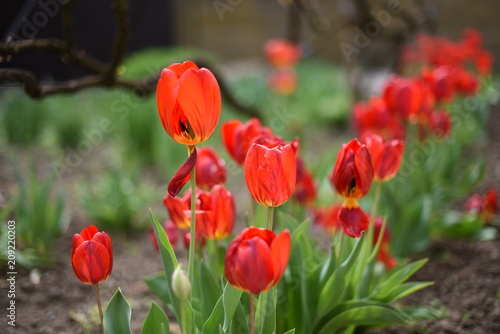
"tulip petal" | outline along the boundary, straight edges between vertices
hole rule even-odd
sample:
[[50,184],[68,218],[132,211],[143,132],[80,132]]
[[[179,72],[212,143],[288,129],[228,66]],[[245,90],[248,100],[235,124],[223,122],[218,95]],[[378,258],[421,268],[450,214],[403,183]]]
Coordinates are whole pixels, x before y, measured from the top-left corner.
[[274,285],[280,280],[287,266],[289,258],[290,253],[290,249],[291,239],[290,234],[288,230],[285,230],[277,236],[273,241],[271,245],[271,253],[274,271],[273,284]]
[[112,262],[108,249],[102,244],[93,240],[83,242],[75,251],[72,258],[72,264],[75,274],[80,281],[85,284],[97,284],[105,280],[110,275]]
[[161,75],[157,85],[157,104],[159,116],[163,126],[168,134],[173,137],[175,133],[173,126],[177,126],[179,124],[172,124],[173,117],[172,112],[177,104],[177,98],[179,90],[179,80],[177,74],[169,68],[165,68],[161,73]]
[[254,294],[258,294],[266,289],[273,279],[274,272],[271,257],[271,253],[268,244],[263,240],[255,236],[254,238],[242,241],[239,245],[236,252],[233,270],[234,270],[234,277],[238,286]]
[[196,149],[195,148],[186,161],[182,164],[169,183],[168,188],[168,192],[171,196],[175,197],[180,191],[183,187],[190,179],[191,175],[189,174],[194,167],[196,163],[196,159],[197,155]]
[[91,240],[92,238],[98,231],[97,227],[93,225],[91,225],[82,230],[83,231],[79,234],[83,237],[84,240]]
[[361,237],[368,227],[369,223],[369,218],[359,206],[355,207],[350,207],[342,206],[338,213],[338,218],[342,226],[345,233],[350,236],[357,238]]

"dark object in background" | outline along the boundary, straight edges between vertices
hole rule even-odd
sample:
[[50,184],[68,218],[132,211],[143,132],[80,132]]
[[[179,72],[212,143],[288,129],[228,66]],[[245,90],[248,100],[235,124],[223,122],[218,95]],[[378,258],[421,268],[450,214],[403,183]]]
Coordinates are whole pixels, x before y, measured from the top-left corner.
[[[3,3],[0,13],[0,40],[3,44],[11,37],[14,41],[33,38],[63,38],[61,13],[63,5],[67,0],[11,0]],[[75,46],[77,50],[83,50],[106,64],[111,58],[116,26],[116,19],[112,0],[86,0],[82,1],[74,1],[73,18]],[[131,32],[127,53],[150,47],[163,47],[175,44],[176,40],[176,7],[173,1],[157,0],[128,0],[129,7]],[[25,69],[34,73],[38,78],[58,81],[72,79],[93,73],[84,69],[65,64],[58,54],[45,51],[31,51],[14,56],[11,60],[0,62],[0,67]]]

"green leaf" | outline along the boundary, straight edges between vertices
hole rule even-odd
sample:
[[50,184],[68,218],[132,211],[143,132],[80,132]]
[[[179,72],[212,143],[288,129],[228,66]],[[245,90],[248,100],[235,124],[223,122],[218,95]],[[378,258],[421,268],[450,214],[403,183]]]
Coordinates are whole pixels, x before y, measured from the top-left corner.
[[283,334],[295,334],[295,329],[290,329],[292,330],[289,330]]
[[170,334],[169,322],[168,318],[165,313],[157,304],[153,302],[144,322],[141,333],[144,334],[148,334],[152,333],[157,334]]
[[150,215],[157,240],[163,264],[167,282],[166,286],[171,304],[175,315],[178,322],[181,323],[181,315],[183,311],[185,316],[187,329],[185,334],[194,333],[194,312],[191,304],[187,302],[181,303],[181,301],[174,293],[172,289],[172,276],[173,272],[178,265],[178,262],[173,249],[163,228],[150,209]]
[[223,327],[224,331],[227,331],[231,322],[232,322],[234,316],[237,308],[240,303],[240,301],[243,291],[235,288],[230,284],[226,282],[226,286],[223,293],[224,315],[224,323]]
[[122,334],[131,333],[130,323],[131,315],[131,311],[130,306],[125,298],[122,293],[119,287],[116,292],[110,301],[107,307],[106,311],[104,315],[104,329],[106,334]]
[[342,295],[345,291],[347,276],[358,259],[358,256],[362,248],[362,238],[357,240],[357,241],[349,256],[333,273],[326,282],[320,293],[318,305],[318,313],[321,315],[326,313],[340,301]]
[[82,324],[85,334],[90,334],[89,330],[83,325]]
[[323,326],[318,333],[321,334],[331,334],[342,328],[342,327],[354,325],[383,325],[406,324],[413,320],[408,315],[403,312],[386,305],[368,305],[351,308],[341,313],[334,317]]
[[199,261],[199,275],[194,276],[195,283],[200,285],[199,289],[200,293],[200,297],[202,316],[203,321],[205,321],[210,317],[215,306],[218,301],[222,295],[222,292],[220,287],[211,273],[203,261]]
[[389,295],[392,290],[400,284],[406,280],[423,266],[429,259],[421,259],[423,260],[416,261],[406,265],[399,269],[394,272],[377,287],[375,289],[370,298],[371,299],[382,301],[388,301]]
[[224,317],[223,296],[221,296],[217,302],[211,314],[206,321],[203,326],[203,328],[202,332],[205,333],[216,333],[220,326],[222,322]]
[[382,301],[389,303],[395,301],[415,292],[434,284],[433,282],[406,282],[399,285],[395,287],[384,297]]
[[256,333],[263,334],[274,334],[276,330],[276,303],[277,299],[276,286],[260,294],[256,304],[255,317],[255,325]]
[[153,293],[166,305],[170,304],[169,292],[167,287],[168,283],[164,271],[154,276],[145,278],[144,281],[148,286]]

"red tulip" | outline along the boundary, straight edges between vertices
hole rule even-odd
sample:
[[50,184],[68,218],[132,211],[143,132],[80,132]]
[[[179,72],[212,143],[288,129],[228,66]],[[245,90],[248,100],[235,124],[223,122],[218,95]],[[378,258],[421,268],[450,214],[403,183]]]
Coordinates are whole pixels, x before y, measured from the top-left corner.
[[485,194],[483,198],[483,216],[486,222],[486,223],[490,223],[498,212],[498,196],[496,188],[492,187],[485,193]]
[[340,194],[346,199],[338,213],[338,218],[342,225],[344,232],[352,237],[360,237],[366,230],[369,224],[369,219],[359,206],[356,199],[365,196],[370,189],[374,174],[372,159],[369,151],[367,147],[361,144],[358,140],[354,139],[347,144],[343,144],[341,149],[338,154],[333,173],[330,177],[332,183]]
[[436,110],[431,113],[430,118],[430,127],[433,134],[438,138],[446,138],[450,134],[452,125],[449,113],[445,110]]
[[[171,221],[169,220],[164,223],[163,227],[165,231],[169,241],[174,249],[176,245],[179,237],[179,230],[175,224]],[[159,249],[158,242],[153,228],[151,228],[150,231],[150,239],[153,245],[158,252]]]
[[225,264],[225,275],[229,283],[239,289],[256,295],[271,288],[279,282],[286,268],[290,253],[290,246],[291,240],[290,233],[286,230],[276,236],[274,232],[270,230],[253,227],[244,229],[229,245],[226,253]]
[[448,66],[442,66],[429,70],[423,70],[423,77],[426,82],[429,86],[433,92],[436,100],[440,101],[444,101],[448,102],[453,98],[455,91],[455,78],[453,74],[453,70]]
[[297,170],[296,183],[293,195],[295,201],[305,206],[313,204],[316,199],[317,191],[312,174],[307,170],[304,163],[302,158],[297,157],[296,164],[297,162]]
[[[223,185],[217,185],[209,192],[203,192],[199,197],[199,210],[197,210],[197,229],[202,236],[208,239],[217,240],[225,238],[233,231],[236,216],[235,211],[235,204],[234,199],[231,193],[225,189]],[[198,216],[198,212],[206,212],[202,217]]]
[[404,130],[399,116],[389,111],[385,102],[382,98],[375,97],[364,103],[357,102],[353,108],[353,123],[359,138],[365,131],[372,131],[381,135],[384,139],[400,138],[404,138]]
[[215,77],[208,69],[204,68],[199,69],[192,61],[173,64],[163,70],[157,86],[157,103],[160,119],[166,131],[176,142],[190,146],[196,145],[208,139],[212,134],[218,122],[221,110],[221,99],[219,86]]
[[[384,263],[387,269],[392,269],[396,265],[396,261],[390,253],[389,244],[390,246],[391,234],[388,225],[386,225],[382,236],[382,240],[380,246],[378,254],[378,260]],[[379,216],[375,218],[374,225],[373,244],[375,245],[378,241],[381,230],[383,224],[384,218]]]
[[488,76],[490,75],[492,71],[493,61],[493,56],[489,51],[483,50],[476,55],[474,60],[476,65],[477,70],[481,76]]
[[393,76],[388,80],[383,96],[388,107],[392,112],[405,118],[409,118],[418,113],[421,107],[422,99],[422,94],[420,84],[415,79]]
[[299,60],[302,52],[300,47],[292,43],[285,40],[279,39],[271,39],[265,44],[264,49],[266,57],[270,65],[279,68],[287,67],[291,67],[295,65]]
[[174,197],[167,193],[164,198],[163,202],[169,214],[170,218],[177,227],[181,229],[188,228],[190,227],[190,220],[185,212],[190,210],[191,204],[191,191],[189,190],[180,198]]
[[398,139],[393,139],[385,142],[380,136],[372,133],[363,137],[363,142],[370,151],[372,158],[374,170],[374,177],[375,181],[384,182],[388,181],[394,177],[397,173],[401,164],[404,147],[403,141]]
[[238,120],[234,120],[226,122],[222,125],[222,137],[223,143],[231,157],[241,166],[243,165],[248,150],[257,138],[261,136],[271,136],[272,134],[271,130],[267,127],[263,127],[258,119],[252,118],[245,124]]
[[[204,248],[206,245],[206,238],[201,235],[202,234],[196,233],[196,249]],[[189,250],[190,244],[190,233],[187,231],[184,232],[183,237],[184,245],[186,250]]]
[[98,284],[107,279],[112,271],[113,264],[112,243],[109,235],[103,232],[98,232],[98,230],[94,225],[90,225],[79,234],[73,235],[71,261],[74,273],[81,282],[85,284]]
[[471,73],[461,68],[457,68],[455,71],[456,83],[456,88],[458,92],[465,96],[475,96],[479,89],[479,82],[477,78]]
[[330,180],[340,194],[344,197],[360,198],[366,195],[370,189],[374,174],[371,154],[366,146],[361,144],[357,139],[353,139],[347,144],[343,144],[337,156],[336,162],[333,173],[330,177]]
[[293,148],[291,144],[278,144],[275,146],[265,146],[273,141],[266,138],[262,138],[250,147],[245,160],[244,170],[247,186],[254,200],[262,205],[274,207],[284,204],[290,197],[294,189],[296,181],[296,156]]
[[226,180],[226,172],[225,163],[223,159],[219,158],[215,150],[209,147],[206,147],[197,149],[198,153],[196,164],[196,185],[202,189],[207,190],[211,188],[215,185],[224,183]]
[[279,95],[289,95],[295,92],[297,85],[297,77],[293,69],[287,69],[285,70],[276,70],[271,73],[268,78],[267,83],[271,91]]

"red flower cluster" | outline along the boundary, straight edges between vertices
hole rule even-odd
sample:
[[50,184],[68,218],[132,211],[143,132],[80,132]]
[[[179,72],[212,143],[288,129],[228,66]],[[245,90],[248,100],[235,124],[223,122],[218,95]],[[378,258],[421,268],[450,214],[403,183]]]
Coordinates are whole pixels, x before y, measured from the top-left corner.
[[403,58],[407,66],[412,68],[415,74],[411,77],[402,77],[394,75],[387,81],[381,97],[375,97],[364,103],[357,103],[353,109],[353,122],[360,138],[367,131],[375,132],[385,139],[404,138],[405,123],[417,124],[420,139],[424,140],[427,136],[432,135],[438,138],[446,138],[452,130],[452,123],[446,107],[457,95],[468,96],[476,95],[480,86],[478,76],[491,74],[492,59],[491,54],[482,48],[480,33],[474,30],[466,30],[462,39],[457,43],[441,38],[422,35],[418,38],[415,46],[406,48],[403,54]]
[[466,201],[465,206],[465,210],[472,213],[476,214],[484,220],[488,224],[492,222],[495,216],[498,212],[498,193],[496,188],[492,187],[482,196],[479,194],[474,194]]

